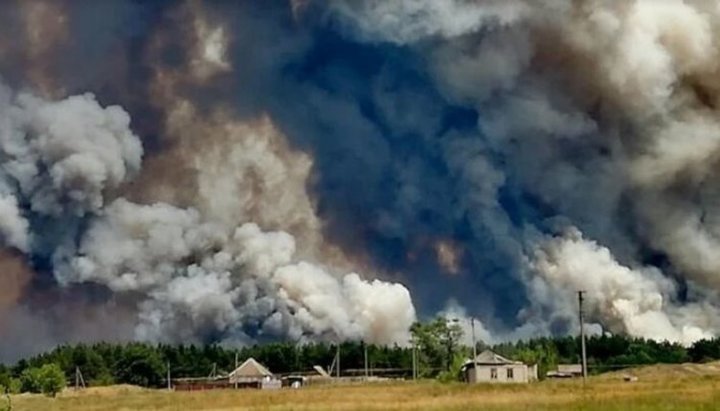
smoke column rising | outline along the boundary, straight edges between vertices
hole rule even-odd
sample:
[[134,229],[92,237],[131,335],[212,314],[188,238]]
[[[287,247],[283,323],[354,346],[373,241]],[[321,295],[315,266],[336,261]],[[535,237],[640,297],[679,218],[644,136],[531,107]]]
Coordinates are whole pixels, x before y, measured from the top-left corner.
[[[111,1],[92,6],[61,2],[6,2],[0,13],[0,72],[8,85],[0,88],[0,260],[23,269],[1,275],[10,292],[0,294],[0,332],[22,335],[22,327],[3,325],[1,312],[21,312],[42,325],[41,313],[77,298],[85,312],[122,316],[123,330],[112,334],[70,308],[66,322],[86,325],[75,337],[44,324],[43,344],[98,338],[241,343],[283,338],[305,341],[346,339],[406,343],[408,327],[417,318],[436,314],[479,317],[484,340],[567,333],[576,328],[575,290],[587,289],[589,318],[602,331],[687,343],[718,334],[720,229],[717,162],[720,144],[718,64],[720,8],[705,0],[561,1],[485,0],[277,1],[209,5],[194,1],[142,4]],[[0,347],[0,359],[23,354]]]

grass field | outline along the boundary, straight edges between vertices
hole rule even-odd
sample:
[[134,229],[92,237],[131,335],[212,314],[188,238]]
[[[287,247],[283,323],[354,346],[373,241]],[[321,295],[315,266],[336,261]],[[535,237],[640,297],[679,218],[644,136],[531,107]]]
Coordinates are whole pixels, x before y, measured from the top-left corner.
[[656,366],[632,371],[639,379],[634,382],[623,382],[622,373],[609,374],[591,378],[585,386],[579,381],[547,381],[526,385],[504,386],[449,384],[430,382],[379,383],[360,385],[309,387],[298,390],[266,391],[244,390],[209,391],[197,393],[153,391],[130,387],[114,387],[90,389],[78,393],[69,391],[54,399],[33,395],[21,395],[13,398],[14,410],[25,411],[188,410],[353,410],[466,410],[471,409],[494,410],[604,410],[720,410],[720,364],[706,365]]

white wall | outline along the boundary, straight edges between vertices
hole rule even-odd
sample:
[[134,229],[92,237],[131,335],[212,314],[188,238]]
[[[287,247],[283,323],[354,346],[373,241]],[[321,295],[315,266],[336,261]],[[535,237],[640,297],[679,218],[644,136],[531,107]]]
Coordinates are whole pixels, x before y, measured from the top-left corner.
[[[530,371],[526,365],[520,364],[516,365],[498,365],[497,366],[481,365],[477,365],[477,378],[475,378],[475,371],[471,366],[466,371],[469,383],[479,382],[482,383],[525,383],[532,379]],[[512,369],[513,377],[512,379],[508,379],[508,369]],[[493,368],[497,373],[497,378],[491,378]]]

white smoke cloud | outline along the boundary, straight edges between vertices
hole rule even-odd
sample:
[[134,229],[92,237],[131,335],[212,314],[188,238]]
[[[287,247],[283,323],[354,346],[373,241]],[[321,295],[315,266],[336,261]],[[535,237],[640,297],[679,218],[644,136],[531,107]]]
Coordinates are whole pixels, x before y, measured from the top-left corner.
[[0,83],[0,215],[0,242],[28,253],[33,246],[29,220],[34,215],[57,217],[63,215],[78,216],[98,211],[103,205],[106,192],[117,188],[133,173],[139,169],[142,150],[139,140],[129,129],[129,116],[122,108],[115,106],[102,108],[91,94],[72,96],[60,101],[47,101],[26,93],[16,94]]
[[[588,307],[589,321],[598,321],[612,332],[689,344],[699,339],[712,337],[718,326],[716,318],[719,311],[716,306],[701,306],[695,303],[680,305],[671,297],[676,294],[675,284],[654,267],[629,268],[618,263],[609,250],[593,241],[586,240],[576,228],[570,228],[564,236],[549,239],[537,249],[530,265],[535,277],[530,279],[531,297],[533,303],[550,308],[551,315],[571,319],[575,318],[577,307],[575,290],[585,290]],[[687,312],[694,312],[695,316],[686,316]]]
[[139,292],[146,297],[141,304],[136,337],[144,340],[161,341],[177,341],[200,338],[207,333],[219,333],[235,339],[250,340],[245,334],[248,327],[271,336],[287,336],[294,339],[362,339],[378,343],[404,342],[416,314],[406,287],[377,280],[368,283],[353,273],[338,276],[324,268],[295,258],[295,238],[282,231],[264,232],[255,224],[247,223],[235,228],[204,222],[196,210],[181,209],[165,204],[142,206],[120,199],[108,206],[88,230],[74,258],[55,273],[63,282],[93,282],[106,285],[116,292]]
[[57,216],[65,212],[80,216],[100,209],[104,203],[103,196],[106,191],[116,188],[140,167],[142,148],[138,138],[129,129],[129,116],[122,108],[115,106],[102,108],[92,94],[73,96],[61,101],[51,102],[23,93],[14,96],[4,87],[0,92],[1,117],[0,153],[2,157],[0,177],[4,186],[15,191],[14,195],[27,199],[32,211],[40,214]]
[[29,244],[28,231],[29,224],[22,216],[15,197],[11,195],[0,195],[0,216],[3,216],[0,220],[0,243],[14,247],[24,252],[28,251]]

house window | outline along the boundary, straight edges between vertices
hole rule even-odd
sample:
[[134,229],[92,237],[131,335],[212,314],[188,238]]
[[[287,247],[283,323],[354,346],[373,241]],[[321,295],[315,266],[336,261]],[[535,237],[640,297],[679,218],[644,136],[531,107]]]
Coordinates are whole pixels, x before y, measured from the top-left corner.
[[510,380],[514,379],[514,370],[512,368],[508,368],[507,371],[507,379]]
[[497,369],[495,368],[491,368],[490,373],[490,377],[491,379],[496,380],[498,377]]

